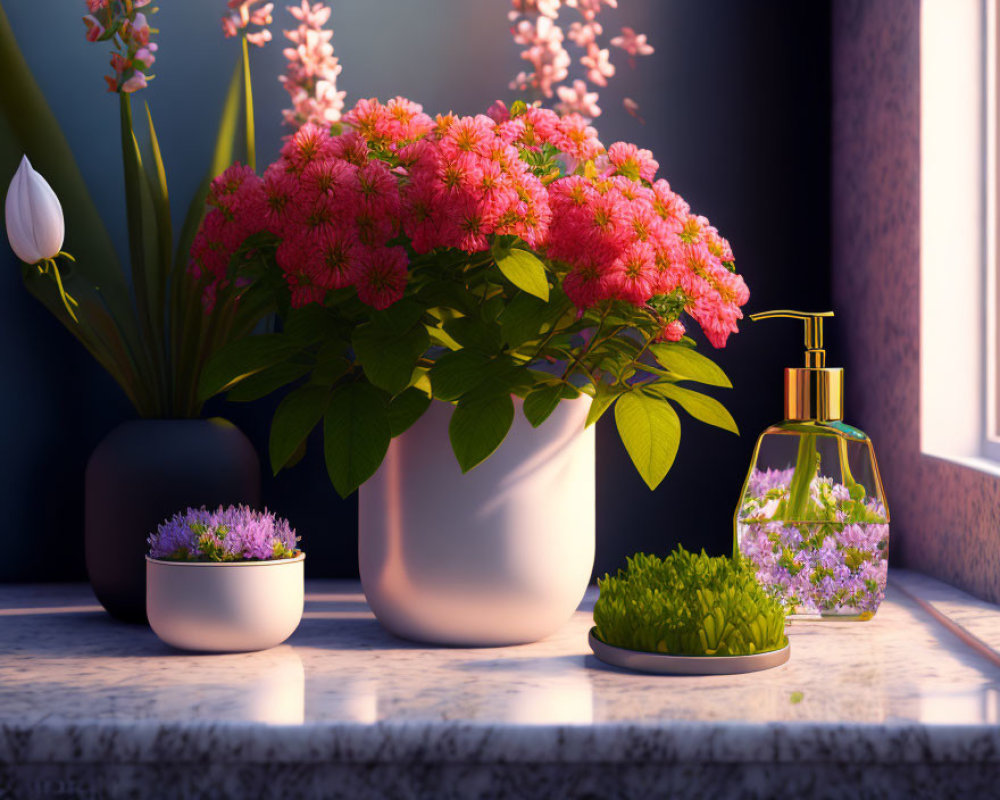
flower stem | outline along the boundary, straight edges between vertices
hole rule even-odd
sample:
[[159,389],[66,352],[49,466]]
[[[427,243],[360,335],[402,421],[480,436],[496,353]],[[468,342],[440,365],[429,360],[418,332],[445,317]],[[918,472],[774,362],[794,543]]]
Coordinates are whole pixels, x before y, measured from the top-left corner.
[[841,471],[841,481],[849,490],[857,485],[850,470],[847,447],[847,443],[842,437],[837,437],[839,458]]
[[816,447],[816,434],[805,434],[800,437],[796,464],[790,487],[790,493],[787,514],[787,518],[791,521],[802,522],[805,515],[806,507],[809,499],[811,485],[819,465],[819,457]]
[[79,305],[77,301],[65,291],[58,266],[55,260],[50,258],[45,260],[45,267],[39,269],[44,273],[51,272],[56,282],[64,307],[74,322],[80,323],[72,307]]

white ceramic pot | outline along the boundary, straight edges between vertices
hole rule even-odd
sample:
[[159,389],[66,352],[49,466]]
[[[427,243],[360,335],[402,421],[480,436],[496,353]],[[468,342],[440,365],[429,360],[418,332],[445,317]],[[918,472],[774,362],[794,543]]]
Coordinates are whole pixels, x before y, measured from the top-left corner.
[[255,651],[274,647],[289,637],[299,625],[304,607],[304,553],[294,558],[268,561],[230,562],[183,562],[154,559],[147,556],[147,613],[152,629],[161,640],[179,649],[216,652]]
[[569,619],[583,597],[592,572],[595,550],[595,428],[583,428],[591,400],[583,395],[575,401],[563,401],[545,423],[535,430],[524,418],[519,400],[513,425],[506,439],[491,457],[463,476],[451,449],[447,430],[453,406],[436,400],[415,425],[391,443],[386,459],[376,474],[361,487],[359,499],[359,567],[366,598],[377,619],[391,632],[406,638],[442,644],[473,646],[507,645],[535,641],[553,633]]

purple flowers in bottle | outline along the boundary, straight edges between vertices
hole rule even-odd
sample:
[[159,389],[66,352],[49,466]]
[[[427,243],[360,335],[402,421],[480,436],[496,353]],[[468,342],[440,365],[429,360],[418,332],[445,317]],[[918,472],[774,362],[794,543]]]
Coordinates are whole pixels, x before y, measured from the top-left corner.
[[756,567],[758,580],[769,592],[784,603],[789,613],[796,614],[868,618],[874,614],[884,597],[886,584],[889,528],[884,507],[879,500],[852,495],[849,488],[826,477],[815,476],[808,488],[807,521],[783,519],[782,514],[787,505],[794,469],[776,470],[753,470],[738,516],[737,532],[739,552]]

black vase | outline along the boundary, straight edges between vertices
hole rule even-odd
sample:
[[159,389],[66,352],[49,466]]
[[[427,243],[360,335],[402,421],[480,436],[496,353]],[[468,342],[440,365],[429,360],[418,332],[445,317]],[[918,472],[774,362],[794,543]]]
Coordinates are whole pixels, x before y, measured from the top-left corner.
[[141,420],[124,423],[109,434],[96,448],[87,465],[85,483],[85,554],[88,577],[99,602],[114,617],[127,622],[146,623],[145,598],[145,557],[148,535],[166,518],[189,507],[241,504],[260,505],[260,464],[253,445],[237,427],[222,418],[202,420]]

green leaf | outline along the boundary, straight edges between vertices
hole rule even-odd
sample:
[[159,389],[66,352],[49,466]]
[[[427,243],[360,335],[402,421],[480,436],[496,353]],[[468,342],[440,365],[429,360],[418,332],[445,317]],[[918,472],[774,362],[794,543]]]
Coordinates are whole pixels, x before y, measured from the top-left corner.
[[732,384],[721,368],[712,361],[692,348],[675,344],[661,343],[650,346],[650,350],[660,365],[673,373],[680,379],[687,379],[706,384],[731,388]]
[[551,308],[546,302],[525,292],[518,292],[510,301],[499,317],[502,338],[511,347],[517,347],[526,342],[539,338],[541,329],[549,320]]
[[353,382],[337,388],[332,395],[324,419],[324,451],[328,474],[335,489],[341,497],[346,498],[375,473],[385,457],[391,438],[386,396],[383,392],[365,382]]
[[488,322],[469,316],[450,320],[444,323],[443,330],[463,347],[480,351],[488,355],[493,355],[500,352],[502,344],[500,327],[495,322]]
[[404,390],[410,383],[411,377],[419,359],[430,346],[430,339],[426,329],[420,321],[422,310],[415,302],[410,308],[417,310],[415,314],[405,305],[397,314],[377,316],[355,330],[352,341],[356,356],[369,380],[377,386],[394,395]]
[[322,305],[311,304],[300,308],[291,310],[289,314],[283,318],[283,333],[299,340],[305,345],[340,337],[340,325],[336,313]]
[[240,381],[288,359],[298,354],[302,348],[300,343],[281,334],[264,334],[247,337],[230,343],[214,353],[203,369],[198,386],[198,397],[203,402],[214,395],[231,387]]
[[307,450],[308,437],[305,437],[291,456],[286,462],[283,468],[285,469],[289,469],[297,465],[305,457]]
[[346,374],[351,368],[350,362],[342,355],[345,349],[344,343],[337,341],[329,341],[320,348],[316,357],[316,362],[309,382],[314,385],[332,386]]
[[557,383],[542,386],[530,392],[523,401],[523,411],[526,418],[533,427],[539,427],[551,414],[555,410],[563,396],[564,385]]
[[272,421],[269,443],[269,451],[272,470],[275,475],[285,466],[323,417],[331,397],[331,391],[326,387],[305,386],[295,390],[286,396],[277,408]]
[[635,466],[650,489],[655,489],[666,475],[673,463],[680,442],[680,424],[677,414],[666,400],[656,398],[640,392],[633,391],[620,396],[615,407],[615,419],[620,436]]
[[452,415],[449,426],[449,436],[453,450],[463,473],[468,472],[492,454],[506,437],[514,418],[514,406],[509,394],[497,390],[491,386],[464,396]]
[[404,333],[421,321],[425,312],[425,307],[415,300],[409,298],[398,301],[385,310],[369,311],[371,318],[379,324],[382,328],[399,333]]
[[451,309],[467,314],[474,312],[475,308],[475,298],[460,284],[453,280],[435,280],[421,287],[416,294],[417,299],[427,308],[440,307]]
[[447,353],[439,357],[429,373],[434,398],[448,401],[454,401],[481,383],[489,374],[490,359],[486,355],[470,350],[460,350]]
[[614,387],[609,384],[602,382],[597,382],[595,389],[595,393],[586,420],[585,427],[589,427],[597,422],[621,394],[627,390],[618,387]]
[[440,327],[429,325],[424,325],[427,331],[433,346],[439,346],[444,347],[450,350],[458,350],[462,349],[462,345],[448,334]]
[[390,430],[392,437],[399,436],[413,425],[423,414],[431,404],[431,397],[416,387],[411,387],[395,397],[390,401],[388,411]]
[[305,375],[312,368],[310,364],[291,361],[284,361],[250,376],[237,383],[226,395],[226,400],[232,402],[249,402],[257,400],[289,384]]
[[530,251],[518,248],[506,248],[495,242],[493,249],[493,255],[500,270],[507,279],[517,287],[545,301],[549,299],[549,287],[544,264],[537,256]]
[[682,387],[670,382],[656,382],[645,387],[658,394],[676,401],[689,414],[696,419],[707,424],[715,426],[739,435],[739,431],[734,419],[725,407],[717,400],[704,394]]

